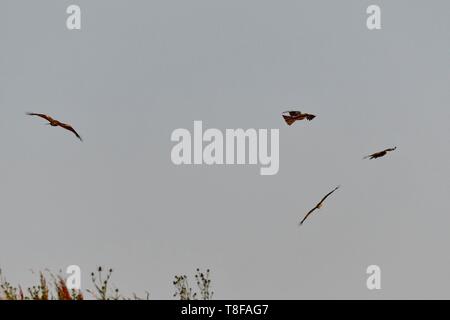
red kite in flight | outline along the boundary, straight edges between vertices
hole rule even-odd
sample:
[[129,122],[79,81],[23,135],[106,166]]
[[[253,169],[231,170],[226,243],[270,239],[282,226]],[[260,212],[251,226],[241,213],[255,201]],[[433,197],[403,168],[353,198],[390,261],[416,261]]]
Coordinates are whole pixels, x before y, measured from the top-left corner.
[[323,197],[319,203],[312,209],[308,212],[300,223],[300,225],[302,225],[306,219],[307,219],[309,215],[317,209],[319,209],[323,207],[323,202],[333,193],[338,189],[339,189],[340,186],[337,186],[337,187]]
[[27,115],[33,116],[37,116],[42,118],[48,121],[49,123],[46,124],[56,127],[58,126],[60,127],[70,131],[75,134],[76,137],[82,141],[82,139],[81,137],[75,130],[71,125],[63,123],[50,117],[50,116],[44,114],[34,113],[27,113]]
[[284,119],[289,126],[293,124],[295,121],[302,120],[306,119],[310,121],[314,119],[316,116],[311,114],[305,113],[303,113],[299,111],[286,111],[282,115]]
[[389,152],[396,150],[397,147],[395,147],[393,148],[385,149],[385,150],[378,152],[374,153],[363,158],[364,159],[371,158],[369,159],[374,159],[379,158],[384,156]]

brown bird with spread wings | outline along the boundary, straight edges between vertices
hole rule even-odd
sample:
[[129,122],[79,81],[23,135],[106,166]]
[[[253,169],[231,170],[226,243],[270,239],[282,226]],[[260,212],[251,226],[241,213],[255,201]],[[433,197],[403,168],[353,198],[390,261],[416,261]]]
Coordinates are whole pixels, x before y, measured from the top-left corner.
[[397,147],[393,147],[395,148],[389,148],[379,152],[374,153],[363,158],[364,159],[371,158],[369,159],[374,159],[379,158],[384,156],[389,152],[396,150]]
[[282,113],[284,114],[282,115],[284,119],[289,126],[293,124],[295,122],[299,120],[303,120],[306,119],[310,121],[314,119],[316,116],[311,114],[305,113],[303,113],[299,111],[287,111]]
[[27,115],[33,116],[37,116],[42,118],[48,121],[49,123],[46,124],[56,127],[58,126],[69,131],[70,131],[75,134],[76,137],[82,141],[83,141],[81,137],[75,130],[71,125],[63,123],[50,117],[50,116],[44,114],[34,113],[27,113]]
[[338,189],[341,187],[339,186],[338,186],[322,198],[320,202],[312,209],[308,212],[300,223],[299,225],[302,225],[306,219],[307,219],[309,215],[317,209],[319,209],[323,207],[323,204],[326,199],[333,193]]

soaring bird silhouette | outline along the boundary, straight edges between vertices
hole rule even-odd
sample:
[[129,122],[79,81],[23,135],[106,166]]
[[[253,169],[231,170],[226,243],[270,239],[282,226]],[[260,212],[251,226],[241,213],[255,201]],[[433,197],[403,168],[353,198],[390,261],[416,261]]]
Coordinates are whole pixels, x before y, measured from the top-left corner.
[[338,189],[341,187],[339,186],[337,186],[337,187],[323,197],[319,203],[307,213],[303,219],[300,223],[299,225],[302,225],[306,219],[307,219],[310,214],[316,210],[322,208],[323,206],[324,201],[333,193]]
[[379,158],[384,156],[389,152],[396,150],[397,147],[393,147],[395,148],[389,148],[379,152],[374,153],[363,158],[364,159],[371,158],[369,159],[374,159]]
[[289,126],[293,124],[295,121],[302,120],[306,119],[310,121],[314,119],[316,116],[311,114],[305,113],[303,113],[299,111],[287,111],[282,113],[282,115],[284,119]]
[[52,125],[50,126],[56,127],[58,126],[65,129],[70,131],[75,134],[76,137],[82,141],[83,141],[81,137],[75,130],[71,125],[63,123],[57,120],[56,120],[49,116],[44,114],[36,113],[27,113],[27,115],[33,116],[37,116],[42,118],[48,121],[47,125]]

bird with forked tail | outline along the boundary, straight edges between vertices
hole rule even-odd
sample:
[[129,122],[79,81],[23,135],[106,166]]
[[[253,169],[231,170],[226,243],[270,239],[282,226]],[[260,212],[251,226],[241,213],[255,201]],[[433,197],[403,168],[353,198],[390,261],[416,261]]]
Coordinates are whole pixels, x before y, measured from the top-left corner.
[[56,120],[49,116],[44,114],[36,113],[32,113],[28,112],[27,115],[33,116],[37,116],[42,118],[48,121],[48,123],[47,124],[52,126],[55,127],[59,126],[60,127],[69,131],[70,131],[75,134],[76,137],[82,141],[83,141],[81,137],[77,132],[71,125],[63,123],[57,120]]
[[282,113],[282,115],[285,121],[289,126],[293,124],[293,123],[297,121],[306,119],[309,121],[313,120],[316,116],[312,114],[304,113],[303,113],[299,111],[287,111]]
[[366,158],[375,159],[382,157],[384,157],[388,152],[392,152],[392,151],[396,150],[397,147],[393,147],[395,148],[389,148],[382,151],[377,152],[370,155],[364,157],[363,159],[368,159]]

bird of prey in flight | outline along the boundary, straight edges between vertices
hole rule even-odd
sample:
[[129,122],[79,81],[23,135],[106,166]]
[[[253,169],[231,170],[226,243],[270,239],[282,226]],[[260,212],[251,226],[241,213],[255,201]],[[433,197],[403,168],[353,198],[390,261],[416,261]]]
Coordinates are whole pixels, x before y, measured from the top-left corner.
[[364,159],[371,158],[369,159],[374,159],[379,158],[384,156],[389,152],[396,150],[397,147],[393,147],[395,148],[389,148],[382,151],[377,152],[367,156],[362,159]]
[[314,119],[316,116],[311,114],[305,113],[303,113],[299,111],[287,111],[282,113],[284,114],[282,115],[284,119],[289,126],[293,124],[294,122],[298,120],[302,120],[306,119],[310,121]]
[[33,116],[37,116],[42,118],[48,121],[47,125],[52,125],[50,126],[56,127],[58,126],[69,131],[70,131],[75,134],[76,137],[82,141],[83,141],[81,137],[71,125],[63,123],[50,117],[50,116],[44,114],[34,113],[27,113],[27,115]]
[[318,204],[308,212],[300,223],[299,225],[302,225],[306,219],[307,219],[309,215],[317,209],[318,209],[322,208],[324,201],[333,193],[338,189],[341,187],[339,186],[337,186],[337,187],[323,197]]

